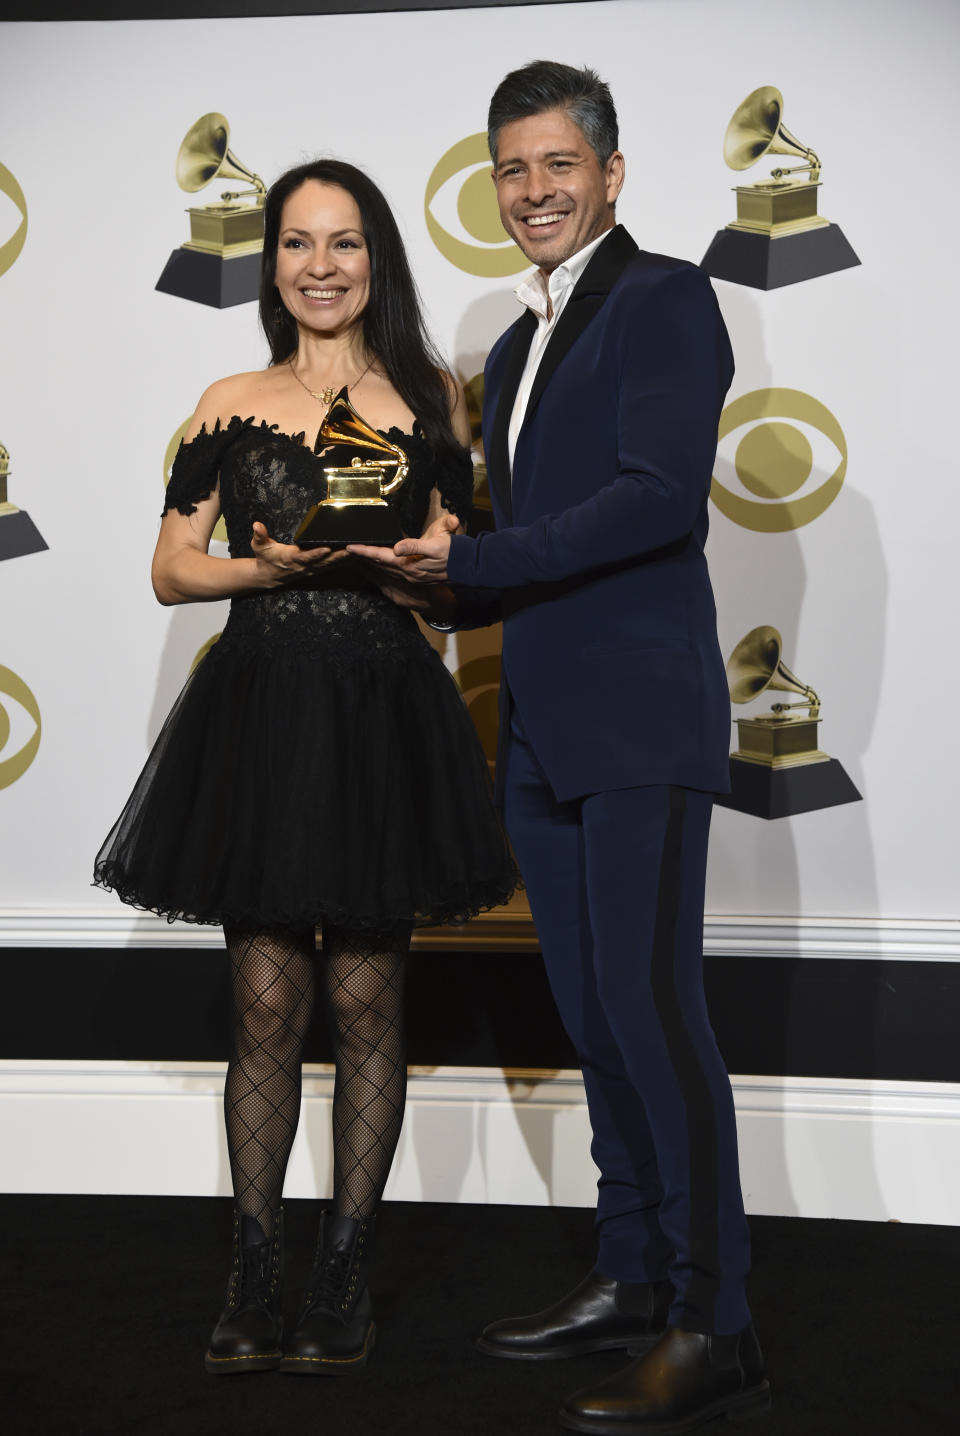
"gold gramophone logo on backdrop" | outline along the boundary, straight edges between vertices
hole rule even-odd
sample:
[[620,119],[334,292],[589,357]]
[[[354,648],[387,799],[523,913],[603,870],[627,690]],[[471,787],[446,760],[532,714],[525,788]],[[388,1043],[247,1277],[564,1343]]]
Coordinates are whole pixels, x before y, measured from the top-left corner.
[[[718,456],[711,487],[711,499],[723,514],[738,525],[757,532],[776,533],[798,529],[822,515],[838,495],[846,475],[848,455],[846,437],[837,419],[822,403],[802,391],[784,388],[755,390],[738,397],[723,409],[718,429]],[[726,438],[755,419],[759,420],[740,438],[731,462],[724,454]],[[732,488],[734,478],[740,483],[742,493]]]
[[[41,740],[41,716],[37,700],[25,682],[10,669],[0,664],[0,789],[11,786],[25,773],[35,758]],[[29,732],[31,720],[34,728]]]
[[854,266],[861,263],[839,227],[818,214],[818,192],[821,185],[821,162],[816,153],[796,138],[783,123],[783,96],[777,88],[765,85],[753,91],[738,108],[729,123],[724,140],[724,158],[729,168],[739,171],[750,167],[766,155],[784,155],[802,159],[803,163],[788,168],[776,166],[768,180],[736,186],[737,218],[716,234],[700,265],[713,277],[764,290],[786,286]]
[[[508,240],[500,220],[495,188],[491,180],[491,163],[486,134],[481,132],[467,137],[453,145],[438,161],[427,182],[424,205],[426,225],[434,244],[447,260],[466,273],[483,278],[501,278],[516,274],[529,267],[529,262],[512,240]],[[458,227],[464,238],[452,231]]]
[[0,561],[46,550],[48,546],[27,513],[11,502],[8,493],[10,466],[10,456],[8,450],[0,442]]
[[13,265],[23,249],[26,239],[28,221],[26,200],[20,184],[9,169],[0,163],[0,193],[8,198],[19,212],[20,220],[13,233],[0,246],[0,275],[5,274]]
[[800,702],[774,702],[769,713],[736,719],[740,744],[730,759],[732,793],[717,798],[720,804],[761,818],[772,819],[861,800],[861,796],[840,763],[819,748],[820,700],[814,689],[796,677],[782,660],[782,638],[777,629],[766,624],[750,631],[735,647],[726,665],[730,698],[736,704],[747,703],[769,690],[800,694]]
[[230,131],[226,118],[216,111],[203,115],[184,136],[176,160],[176,180],[182,190],[194,194],[216,178],[237,180],[252,185],[253,189],[222,192],[219,202],[188,208],[191,237],[172,253],[155,288],[166,293],[221,309],[254,300],[258,297],[263,233],[263,210],[266,188],[262,179],[242,164],[228,147]]

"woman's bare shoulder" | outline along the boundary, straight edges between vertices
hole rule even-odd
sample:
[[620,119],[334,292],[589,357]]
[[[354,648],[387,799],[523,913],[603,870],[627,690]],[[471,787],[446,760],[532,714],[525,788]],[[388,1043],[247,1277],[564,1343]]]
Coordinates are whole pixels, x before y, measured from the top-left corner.
[[186,435],[187,440],[193,437],[205,426],[209,432],[218,422],[225,427],[233,417],[245,418],[263,412],[263,399],[276,386],[277,376],[274,368],[236,374],[214,381],[202,394]]

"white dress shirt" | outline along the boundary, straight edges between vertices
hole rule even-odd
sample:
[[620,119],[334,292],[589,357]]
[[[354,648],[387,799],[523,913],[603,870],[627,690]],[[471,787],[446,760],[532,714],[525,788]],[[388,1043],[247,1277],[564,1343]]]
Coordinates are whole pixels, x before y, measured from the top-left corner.
[[508,448],[511,476],[516,445],[536,375],[550,338],[573,290],[595,250],[608,234],[608,230],[552,271],[547,282],[538,268],[526,277],[514,291],[518,299],[537,316],[538,324],[537,331],[532,340],[512,411],[508,432]]

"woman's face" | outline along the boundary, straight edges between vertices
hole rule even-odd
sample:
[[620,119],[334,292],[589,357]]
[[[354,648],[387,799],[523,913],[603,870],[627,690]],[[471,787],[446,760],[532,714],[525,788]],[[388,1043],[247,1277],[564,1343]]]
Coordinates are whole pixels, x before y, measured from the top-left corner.
[[299,325],[323,334],[345,333],[359,324],[370,297],[370,261],[359,209],[353,197],[341,186],[308,179],[286,199],[282,209],[277,253],[275,282],[283,303]]

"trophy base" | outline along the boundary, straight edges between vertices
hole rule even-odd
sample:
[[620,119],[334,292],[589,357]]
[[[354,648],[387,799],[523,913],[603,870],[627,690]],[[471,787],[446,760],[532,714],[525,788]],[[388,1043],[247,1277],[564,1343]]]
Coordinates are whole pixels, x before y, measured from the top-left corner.
[[756,763],[745,762],[733,756],[730,761],[732,793],[718,796],[716,800],[718,805],[768,820],[863,800],[861,795],[837,759],[777,769]]
[[0,561],[47,550],[48,546],[27,513],[21,509],[12,513],[0,514]]
[[220,309],[255,301],[259,294],[261,263],[261,252],[229,257],[182,248],[173,251],[155,287],[157,291]]
[[716,234],[700,265],[711,277],[762,290],[769,290],[794,284],[859,265],[860,261],[838,226],[831,222],[815,228],[776,236],[726,228]]
[[308,512],[294,538],[296,545],[305,548],[321,546],[340,547],[350,544],[360,544],[387,547],[391,548],[404,537],[398,518],[392,509],[385,503],[333,505],[319,502]]

